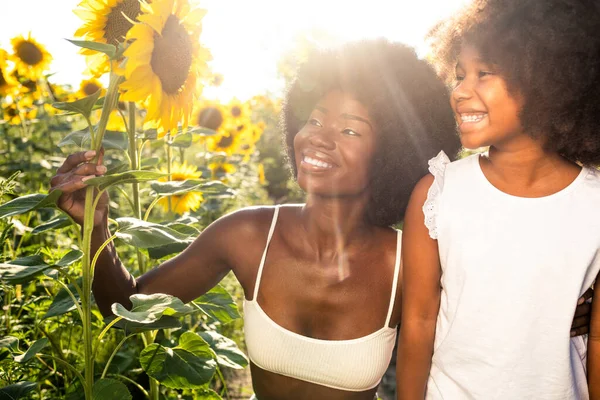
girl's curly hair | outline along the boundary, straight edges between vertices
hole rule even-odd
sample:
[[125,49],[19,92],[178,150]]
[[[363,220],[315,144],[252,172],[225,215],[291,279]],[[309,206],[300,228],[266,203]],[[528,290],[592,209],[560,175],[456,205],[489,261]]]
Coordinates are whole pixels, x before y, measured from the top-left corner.
[[520,118],[524,130],[534,137],[542,137],[548,150],[558,152],[568,159],[592,166],[600,166],[600,1],[590,0],[476,0],[461,12],[435,26],[428,35],[432,51],[430,59],[442,77],[449,83],[453,82],[456,63],[461,47],[465,43],[475,47],[484,61],[496,66],[506,81],[509,91],[520,96],[524,100]]
[[412,48],[380,39],[351,43],[335,50],[313,52],[299,69],[294,80],[287,90],[282,113],[282,125],[289,164],[295,177],[297,173],[293,147],[294,137],[303,126],[317,102],[330,91],[337,89],[351,94],[368,109],[377,131],[377,148],[371,164],[370,175],[371,198],[367,210],[367,221],[379,226],[390,226],[402,220],[412,190],[421,177],[427,174],[428,161],[442,149],[451,157],[455,156],[460,148],[455,122],[445,86],[428,63],[419,59]]

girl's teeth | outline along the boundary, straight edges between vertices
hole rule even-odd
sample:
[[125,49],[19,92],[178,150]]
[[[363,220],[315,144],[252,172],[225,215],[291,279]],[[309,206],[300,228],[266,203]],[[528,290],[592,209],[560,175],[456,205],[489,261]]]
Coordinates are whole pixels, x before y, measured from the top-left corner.
[[461,115],[461,120],[464,122],[478,122],[482,120],[485,116],[485,114],[479,114],[475,115]]
[[305,156],[303,161],[311,165],[313,165],[322,168],[332,168],[332,165],[322,161]]

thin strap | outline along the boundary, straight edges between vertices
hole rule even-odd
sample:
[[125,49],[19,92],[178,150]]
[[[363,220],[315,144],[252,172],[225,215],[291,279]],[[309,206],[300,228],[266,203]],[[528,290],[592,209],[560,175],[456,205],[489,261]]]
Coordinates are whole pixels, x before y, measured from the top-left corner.
[[396,254],[394,272],[390,303],[384,327],[388,327],[389,325],[393,310],[395,301],[399,273],[401,249],[401,231],[397,231],[397,239]]
[[266,245],[262,257],[257,274],[254,290],[253,297],[253,301],[257,301],[257,296],[262,274],[264,264],[266,257],[267,252],[276,224],[278,216],[279,210],[279,206],[276,206],[274,212],[270,228],[268,235]]

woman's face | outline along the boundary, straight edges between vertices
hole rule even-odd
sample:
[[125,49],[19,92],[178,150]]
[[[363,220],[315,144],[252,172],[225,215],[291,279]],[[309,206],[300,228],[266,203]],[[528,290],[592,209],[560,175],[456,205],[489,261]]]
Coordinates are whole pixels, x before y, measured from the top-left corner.
[[474,47],[466,45],[461,51],[456,68],[456,84],[451,97],[451,105],[454,111],[460,132],[463,146],[472,149],[492,145],[497,146],[510,141],[516,137],[523,135],[519,114],[521,107],[521,101],[509,93],[504,78],[498,74],[494,67],[482,61],[478,52]]
[[299,184],[307,193],[325,196],[350,196],[364,193],[369,185],[369,170],[375,150],[376,134],[374,124],[366,107],[347,93],[339,90],[333,90],[320,99],[310,115],[307,122],[294,138],[294,148],[297,170],[297,179]]

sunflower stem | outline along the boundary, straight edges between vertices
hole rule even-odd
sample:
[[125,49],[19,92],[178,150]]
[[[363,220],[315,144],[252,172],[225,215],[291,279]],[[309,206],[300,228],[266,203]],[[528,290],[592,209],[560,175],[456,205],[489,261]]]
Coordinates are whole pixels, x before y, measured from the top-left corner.
[[[167,165],[168,181],[172,180],[171,170],[172,166],[172,145],[171,147],[172,142],[170,133],[166,135],[167,143]],[[169,216],[171,216],[172,210],[172,200],[170,195],[168,198],[168,210]]]
[[94,382],[94,365],[91,329],[92,331],[91,312],[91,287],[92,283],[91,262],[91,239],[94,222],[94,194],[95,188],[91,186],[86,189],[84,222],[83,225],[83,249],[84,255],[82,263],[83,285],[81,300],[84,347],[85,369],[85,378],[84,389],[86,400],[92,400],[92,390]]
[[119,95],[118,88],[123,78],[115,73],[111,72],[110,77],[109,84],[103,106],[100,119],[96,133],[95,143],[93,143],[93,148],[99,153],[110,114],[117,104]]
[[[135,102],[128,102],[128,108],[129,116],[128,120],[129,130],[127,128],[129,140],[129,147],[128,151],[129,155],[131,170],[139,170],[137,150],[136,127],[136,107]],[[137,182],[133,182],[132,184],[133,202],[133,206],[136,219],[142,219],[142,214],[140,202],[139,185]],[[143,256],[140,250],[136,249],[138,264],[138,268],[142,274],[146,272],[146,269]]]

